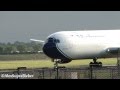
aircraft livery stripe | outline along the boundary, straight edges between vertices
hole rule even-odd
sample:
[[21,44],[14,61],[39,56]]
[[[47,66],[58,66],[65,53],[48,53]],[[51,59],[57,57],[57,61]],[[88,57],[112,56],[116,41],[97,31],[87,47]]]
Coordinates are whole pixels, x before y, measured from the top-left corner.
[[72,60],[72,58],[68,56],[60,50],[57,44],[56,45],[57,49],[61,52],[61,54],[65,56],[67,58],[71,60]]

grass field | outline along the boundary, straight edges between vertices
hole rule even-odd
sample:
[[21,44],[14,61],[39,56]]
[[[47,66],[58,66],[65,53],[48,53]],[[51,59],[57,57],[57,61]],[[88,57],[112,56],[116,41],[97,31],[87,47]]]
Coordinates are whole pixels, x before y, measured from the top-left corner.
[[[34,68],[42,68],[47,67],[52,68],[54,65],[53,61],[52,63],[51,60],[16,60],[8,61],[10,60],[6,61],[0,61],[0,69],[17,69],[17,67],[21,67]],[[72,62],[65,64],[59,64],[59,66],[72,67],[73,68],[87,65],[88,66],[90,62],[91,61],[93,60],[73,60]],[[112,58],[110,59],[101,59],[97,60],[100,61],[104,64],[102,65],[116,65],[117,61],[117,60],[115,57],[114,59]]]
[[10,55],[0,55],[0,61],[5,61],[18,60],[37,60],[44,59],[48,59],[48,57],[46,55],[42,54],[12,54]]

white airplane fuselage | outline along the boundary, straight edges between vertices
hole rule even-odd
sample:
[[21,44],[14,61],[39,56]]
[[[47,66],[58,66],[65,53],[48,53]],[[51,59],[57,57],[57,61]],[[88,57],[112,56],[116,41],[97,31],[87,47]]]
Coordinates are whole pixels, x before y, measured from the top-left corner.
[[81,59],[85,59],[102,58],[110,58],[117,57],[117,54],[115,54],[109,53],[109,48],[114,48],[116,49],[120,47],[120,30],[90,30],[86,31],[62,31],[54,33],[47,37],[47,39],[43,47],[43,52],[48,56],[55,59],[67,59],[72,60]]

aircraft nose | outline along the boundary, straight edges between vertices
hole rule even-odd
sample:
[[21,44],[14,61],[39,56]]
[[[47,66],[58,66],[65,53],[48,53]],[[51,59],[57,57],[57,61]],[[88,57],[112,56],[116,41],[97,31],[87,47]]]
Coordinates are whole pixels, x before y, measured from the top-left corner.
[[46,43],[43,47],[43,51],[47,56],[51,58],[58,59],[65,58],[64,55],[63,56],[55,43]]
[[55,54],[57,50],[55,43],[46,43],[43,47],[43,51],[47,56],[52,58],[56,58],[56,55]]

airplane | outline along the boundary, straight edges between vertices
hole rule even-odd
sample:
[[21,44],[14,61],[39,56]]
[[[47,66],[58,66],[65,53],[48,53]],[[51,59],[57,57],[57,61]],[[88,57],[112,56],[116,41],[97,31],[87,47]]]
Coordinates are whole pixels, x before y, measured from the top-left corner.
[[86,30],[82,31],[62,31],[56,32],[52,34],[47,37],[46,41],[41,40],[31,39],[30,40],[39,42],[43,43],[43,52],[49,57],[53,59],[53,61],[56,61],[61,64],[62,63],[68,63],[72,61],[73,60],[80,60],[89,59],[93,59],[93,62],[90,62],[90,67],[93,66],[102,67],[102,62],[97,62],[97,59],[104,58],[114,58],[118,56],[118,54],[120,46],[120,30]]

